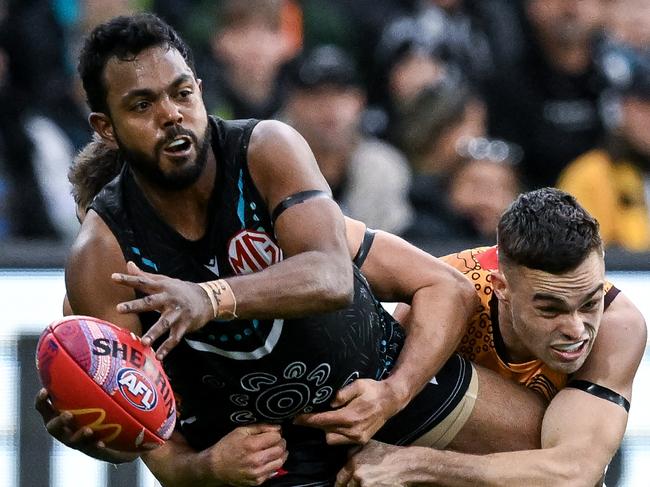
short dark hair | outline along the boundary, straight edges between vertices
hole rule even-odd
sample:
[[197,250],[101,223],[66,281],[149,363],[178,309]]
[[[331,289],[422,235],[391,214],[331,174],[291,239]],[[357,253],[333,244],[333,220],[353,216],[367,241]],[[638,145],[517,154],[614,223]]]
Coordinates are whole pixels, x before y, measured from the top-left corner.
[[99,193],[101,189],[119,174],[122,164],[118,149],[107,146],[99,137],[95,136],[94,140],[89,143],[77,154],[68,172],[68,179],[72,185],[71,192],[76,204],[83,209],[87,210],[95,196]]
[[555,274],[563,273],[574,269],[584,261],[593,250],[602,251],[603,245],[599,232],[598,222],[582,207],[572,195],[555,188],[543,188],[519,195],[503,214],[498,225],[497,233],[500,263],[511,263]]
[[87,98],[87,103],[92,111],[108,113],[107,98],[107,89],[104,83],[103,74],[108,60],[114,56],[121,60],[127,61],[132,59],[145,49],[156,46],[166,46],[177,50],[185,60],[189,67],[195,72],[192,54],[190,49],[173,28],[155,15],[150,13],[141,13],[131,16],[119,16],[95,27],[86,39],[80,55],[78,70]]

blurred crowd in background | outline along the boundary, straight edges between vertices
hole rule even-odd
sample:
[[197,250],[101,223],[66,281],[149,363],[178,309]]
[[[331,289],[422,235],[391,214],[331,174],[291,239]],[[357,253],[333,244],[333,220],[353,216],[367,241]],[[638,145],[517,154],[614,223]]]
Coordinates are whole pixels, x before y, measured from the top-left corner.
[[203,80],[203,95],[209,113],[226,118],[275,118],[289,123],[305,137],[344,212],[374,228],[395,232],[417,244],[440,239],[472,239],[484,244],[494,243],[496,221],[519,191],[545,186],[558,186],[572,193],[598,218],[606,245],[636,251],[650,251],[650,0],[0,0],[0,239],[71,239],[79,230],[66,173],[75,155],[92,139],[83,92],[76,74],[77,54],[84,35],[98,23],[119,14],[152,10],[176,28],[193,49],[198,77]]

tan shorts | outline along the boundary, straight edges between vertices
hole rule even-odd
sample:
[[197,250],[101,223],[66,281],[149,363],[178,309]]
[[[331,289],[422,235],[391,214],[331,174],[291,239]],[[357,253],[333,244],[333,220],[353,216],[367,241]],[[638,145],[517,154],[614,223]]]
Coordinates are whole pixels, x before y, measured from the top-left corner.
[[414,446],[423,446],[438,449],[444,449],[451,442],[466,423],[474,407],[478,392],[478,378],[476,370],[472,364],[471,369],[472,376],[469,386],[460,402],[457,405],[440,423],[410,444]]

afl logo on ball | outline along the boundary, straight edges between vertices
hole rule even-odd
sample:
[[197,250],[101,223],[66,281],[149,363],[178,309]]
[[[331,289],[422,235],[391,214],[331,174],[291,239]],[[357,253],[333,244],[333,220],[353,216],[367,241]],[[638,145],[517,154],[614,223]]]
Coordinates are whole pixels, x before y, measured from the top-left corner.
[[241,275],[260,271],[282,260],[282,251],[267,233],[249,230],[245,229],[233,236],[230,240],[228,248],[229,260],[231,266],[235,273]]
[[123,368],[118,372],[117,377],[118,387],[122,395],[127,401],[140,410],[149,411],[155,408],[157,401],[157,392],[148,378],[137,369],[129,368]]

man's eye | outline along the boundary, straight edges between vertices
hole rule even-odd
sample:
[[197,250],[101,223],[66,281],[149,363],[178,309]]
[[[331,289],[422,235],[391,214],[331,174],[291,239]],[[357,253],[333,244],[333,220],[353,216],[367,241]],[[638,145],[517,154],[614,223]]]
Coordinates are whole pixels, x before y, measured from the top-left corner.
[[178,94],[180,98],[186,98],[192,95],[192,90],[186,89],[182,90]]
[[539,308],[539,311],[544,314],[547,315],[557,315],[560,311],[559,309],[551,307],[545,307],[543,308]]
[[149,102],[145,101],[139,101],[133,105],[133,110],[136,111],[140,112],[146,110],[149,106],[150,105]]

